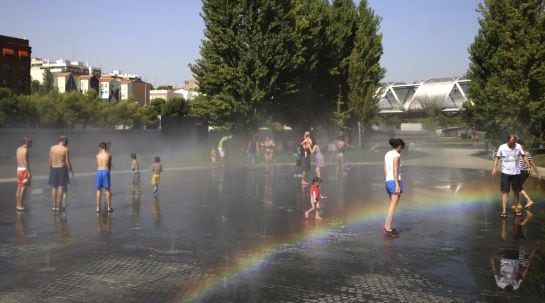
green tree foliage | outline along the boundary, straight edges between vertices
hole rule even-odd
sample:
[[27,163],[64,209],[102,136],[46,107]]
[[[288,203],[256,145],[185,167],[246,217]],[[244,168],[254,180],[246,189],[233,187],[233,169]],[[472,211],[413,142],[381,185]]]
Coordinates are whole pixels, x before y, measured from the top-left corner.
[[171,101],[165,102],[161,104],[161,111],[160,109],[161,116],[184,116],[188,115],[190,110],[188,102],[183,98],[173,98]]
[[298,78],[296,79],[297,91],[289,97],[289,101],[284,103],[281,109],[282,115],[281,120],[295,128],[308,129],[319,121],[329,121],[335,105],[333,101],[336,91],[334,82],[330,70],[334,67],[331,58],[332,45],[325,39],[330,22],[329,13],[330,8],[327,0],[295,0],[294,5],[294,13],[296,17],[296,24],[295,33],[298,51],[303,60],[296,71]]
[[199,84],[199,89],[205,95],[195,103],[195,112],[206,112],[211,124],[225,124],[242,128],[256,128],[260,122],[276,113],[286,99],[284,97],[296,89],[292,79],[299,60],[294,36],[295,22],[291,0],[264,0],[246,1],[204,0],[202,17],[205,23],[204,40],[201,47],[201,57],[191,68]]
[[503,141],[506,134],[513,131],[524,137],[531,143],[536,143],[545,132],[545,68],[544,64],[545,30],[544,0],[517,1],[513,0],[485,0],[478,9],[482,16],[480,20],[480,29],[474,41],[469,50],[471,62],[468,76],[471,80],[470,93],[472,104],[467,107],[476,127],[487,131],[490,138],[496,141]]
[[378,109],[379,97],[377,93],[380,87],[379,81],[383,78],[385,71],[381,66],[379,62],[383,53],[382,42],[382,35],[378,33],[380,23],[381,19],[375,15],[372,9],[368,7],[367,1],[363,0],[359,2],[358,11],[358,15],[356,20],[357,28],[354,44],[349,60],[348,89],[349,87],[348,100],[348,105],[356,120],[366,126],[370,124]]

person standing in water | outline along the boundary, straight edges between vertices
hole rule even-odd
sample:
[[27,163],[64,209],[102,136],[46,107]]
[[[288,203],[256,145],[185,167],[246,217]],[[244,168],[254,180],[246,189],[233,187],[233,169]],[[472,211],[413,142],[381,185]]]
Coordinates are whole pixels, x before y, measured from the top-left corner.
[[335,146],[336,144],[337,162],[337,174],[344,174],[345,170],[345,158],[344,156],[347,145],[345,135],[344,137],[343,132],[342,129],[336,139]]
[[311,151],[316,155],[315,158],[316,166],[315,170],[316,172],[316,176],[319,178],[321,178],[321,168],[325,166],[325,159],[318,144],[315,143]]
[[151,183],[154,187],[153,193],[157,193],[159,185],[160,179],[160,175],[163,170],[162,164],[160,162],[160,157],[156,156],[153,163],[151,168],[152,172]]
[[99,145],[99,151],[96,156],[97,168],[95,181],[96,187],[96,213],[100,212],[102,188],[105,192],[106,204],[107,208],[107,212],[112,212],[111,203],[110,180],[111,157],[108,151],[107,143],[101,142]]
[[48,183],[52,188],[52,211],[59,211],[63,197],[63,193],[66,188],[69,181],[69,172],[74,178],[74,176],[70,159],[70,153],[67,147],[68,139],[65,135],[59,138],[58,144],[54,145],[50,148],[48,160],[48,165],[50,169],[50,173]]
[[256,138],[257,137],[257,133],[252,136],[249,137],[249,143],[248,141],[247,151],[246,151],[248,156],[249,166],[250,170],[255,168],[256,158],[259,150],[258,147],[259,145]]
[[519,140],[519,143],[523,149],[525,153],[529,166],[527,166],[525,161],[522,159],[519,160],[519,163],[521,171],[521,177],[520,184],[521,182],[520,190],[521,188],[520,194],[526,198],[526,203],[525,208],[530,208],[534,203],[527,193],[523,188],[523,186],[528,177],[530,176],[532,169],[535,171],[538,178],[541,178],[541,175],[534,162],[530,153],[526,149],[525,143],[521,140]]
[[132,193],[142,193],[140,185],[141,177],[139,168],[139,164],[135,153],[131,153],[131,161],[132,181]]
[[384,226],[384,233],[389,236],[394,237],[400,236],[396,229],[392,228],[393,217],[399,201],[401,194],[403,191],[403,183],[401,177],[401,165],[400,154],[405,147],[405,142],[399,138],[392,138],[388,141],[392,148],[392,149],[385,154],[384,161],[385,186],[389,199],[389,206],[388,208]]
[[311,163],[310,164],[311,158],[311,150],[313,145],[313,141],[310,135],[310,131],[306,131],[304,134],[304,137],[300,144],[302,148],[303,152],[302,164],[303,168],[303,173],[301,183],[301,185],[308,185],[308,182],[306,182],[306,179],[310,171]]
[[507,138],[507,143],[500,145],[496,153],[491,174],[492,176],[496,176],[496,168],[497,164],[501,159],[502,165],[500,184],[500,189],[502,193],[502,210],[501,217],[506,219],[506,211],[508,199],[508,195],[511,189],[514,191],[514,207],[515,216],[521,216],[520,208],[519,204],[521,187],[521,179],[520,160],[522,159],[525,163],[527,167],[531,167],[524,151],[520,144],[517,143],[517,138],[515,134],[510,134]]
[[31,172],[29,162],[29,153],[28,149],[32,146],[32,141],[31,137],[24,137],[22,140],[22,145],[18,147],[16,152],[17,170],[17,181],[18,185],[16,193],[16,211],[25,211],[24,203],[25,193],[27,188],[30,187],[31,179]]
[[273,170],[273,158],[274,154],[275,144],[274,140],[269,136],[267,136],[262,144],[262,145],[264,149],[265,159],[266,171],[269,171],[269,169]]

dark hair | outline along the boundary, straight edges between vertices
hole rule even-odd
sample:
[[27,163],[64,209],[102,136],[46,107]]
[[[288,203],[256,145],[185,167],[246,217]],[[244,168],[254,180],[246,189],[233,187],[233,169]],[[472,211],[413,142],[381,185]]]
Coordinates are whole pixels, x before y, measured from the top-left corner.
[[312,181],[313,184],[320,183],[321,183],[321,178],[318,177],[314,177]]
[[32,138],[30,136],[27,136],[23,137],[22,141],[21,139],[22,144],[29,144],[27,143],[32,142]]
[[107,144],[105,142],[101,142],[99,145],[99,148],[102,149],[107,150]]
[[58,141],[64,143],[64,144],[68,144],[68,138],[65,136],[61,136]]
[[160,158],[161,157],[157,156],[154,158],[155,162],[160,162]]
[[402,139],[398,138],[390,138],[389,143],[393,148],[396,148],[400,146],[403,148],[405,148],[405,143]]
[[130,155],[131,159],[136,159],[136,155],[137,154],[133,153]]
[[516,142],[517,138],[516,134],[512,133],[508,135],[507,137],[507,141],[511,139],[512,138],[514,138]]

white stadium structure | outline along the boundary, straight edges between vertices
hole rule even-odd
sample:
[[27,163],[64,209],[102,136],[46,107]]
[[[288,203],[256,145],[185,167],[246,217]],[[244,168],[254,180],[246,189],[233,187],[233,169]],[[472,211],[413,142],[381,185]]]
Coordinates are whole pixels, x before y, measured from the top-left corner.
[[429,110],[435,110],[447,113],[457,113],[463,108],[463,104],[468,101],[467,94],[470,80],[462,77],[456,78],[445,78],[431,79],[424,81],[420,81],[410,84],[395,82],[397,83],[389,83],[383,86],[380,92],[379,110],[379,114],[400,113],[415,114],[427,112]]

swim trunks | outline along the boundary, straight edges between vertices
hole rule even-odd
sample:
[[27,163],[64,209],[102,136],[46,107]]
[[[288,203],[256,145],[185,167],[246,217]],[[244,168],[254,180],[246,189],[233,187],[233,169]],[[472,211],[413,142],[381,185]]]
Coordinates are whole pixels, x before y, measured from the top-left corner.
[[64,167],[51,167],[50,169],[50,173],[49,177],[48,184],[53,187],[60,187],[62,186],[65,190],[66,189],[68,182],[69,177],[68,175],[68,171],[66,166],[62,166]]
[[400,179],[399,182],[400,193],[395,193],[395,181],[386,181],[385,184],[386,190],[389,195],[393,195],[394,194],[398,195],[402,193],[403,191],[403,183]]
[[154,186],[158,186],[159,184],[160,179],[160,175],[158,174],[153,174],[151,177],[151,184]]
[[29,176],[29,172],[23,167],[19,167],[17,170],[17,179],[18,187],[21,188],[27,186],[28,186]]
[[97,189],[101,189],[103,188],[107,190],[109,190],[110,186],[110,171],[108,170],[97,170],[96,173],[96,177],[95,181],[96,187]]

